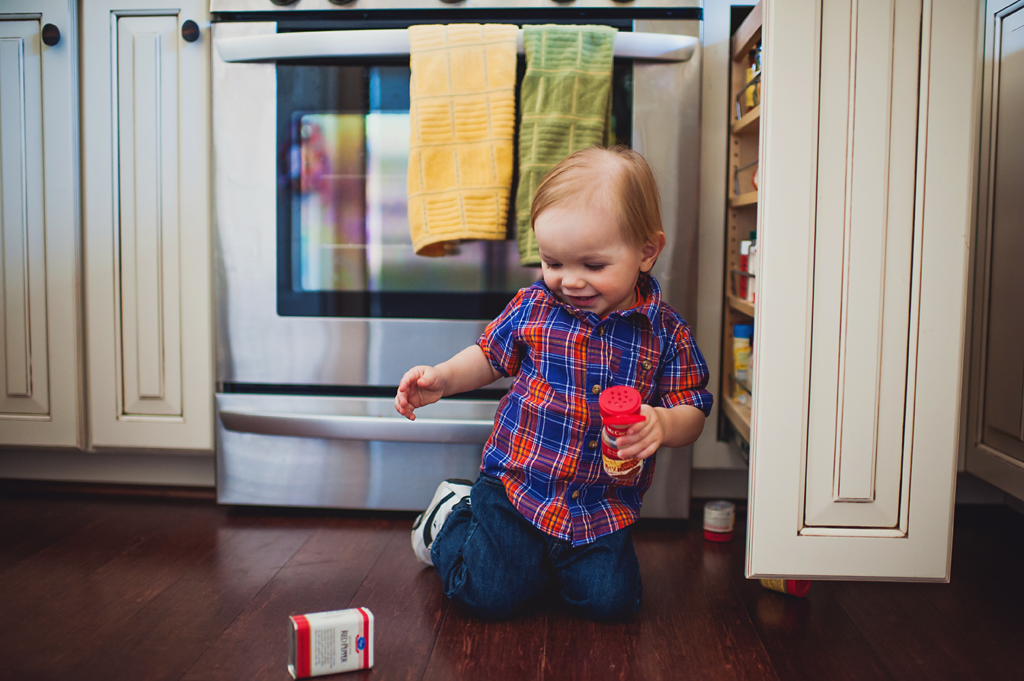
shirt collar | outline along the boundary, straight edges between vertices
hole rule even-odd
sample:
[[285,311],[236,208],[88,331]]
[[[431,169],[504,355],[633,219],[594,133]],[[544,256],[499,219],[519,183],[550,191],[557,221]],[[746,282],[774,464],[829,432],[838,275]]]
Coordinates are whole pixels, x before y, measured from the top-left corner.
[[[650,273],[641,272],[636,283],[637,304],[630,308],[610,313],[607,318],[621,317],[625,318],[635,314],[641,314],[648,318],[652,326],[656,329],[661,300],[661,291],[659,283]],[[596,326],[602,321],[596,313],[579,309],[562,301],[550,291],[541,278],[532,287],[543,291],[553,303],[579,319]]]

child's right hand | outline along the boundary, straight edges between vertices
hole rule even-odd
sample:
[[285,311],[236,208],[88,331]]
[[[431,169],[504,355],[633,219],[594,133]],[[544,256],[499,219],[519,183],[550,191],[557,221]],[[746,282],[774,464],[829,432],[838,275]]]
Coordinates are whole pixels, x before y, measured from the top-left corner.
[[415,420],[414,409],[436,402],[443,396],[446,382],[443,374],[434,367],[428,366],[416,366],[406,372],[399,384],[395,400],[395,406],[397,411],[410,420]]

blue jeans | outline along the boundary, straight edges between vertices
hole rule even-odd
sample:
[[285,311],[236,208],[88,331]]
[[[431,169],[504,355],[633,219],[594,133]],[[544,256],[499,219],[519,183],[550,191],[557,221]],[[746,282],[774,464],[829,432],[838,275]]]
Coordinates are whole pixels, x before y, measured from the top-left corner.
[[542,593],[550,578],[556,579],[560,597],[575,611],[591,620],[626,616],[636,611],[642,601],[642,585],[630,527],[605,535],[586,545],[573,547],[570,542],[554,538],[538,530],[510,503],[501,481],[482,474],[473,486],[469,504],[466,499],[455,506],[432,544],[431,556],[446,595],[480,617],[506,618],[523,602]]

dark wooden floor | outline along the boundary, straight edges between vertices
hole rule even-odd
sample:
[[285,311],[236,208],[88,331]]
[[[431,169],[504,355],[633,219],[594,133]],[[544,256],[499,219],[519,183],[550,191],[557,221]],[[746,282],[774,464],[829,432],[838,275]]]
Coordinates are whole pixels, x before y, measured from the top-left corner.
[[600,624],[574,618],[556,604],[542,605],[508,622],[485,622],[466,615],[442,596],[437,575],[417,563],[409,545],[410,516],[226,509],[208,501],[29,493],[0,490],[0,679],[287,679],[287,615],[360,606],[371,608],[376,618],[376,667],[343,679],[734,679],[1023,679],[1024,668],[1024,518],[1003,507],[961,507],[957,509],[952,579],[949,585],[816,582],[805,600],[775,594],[743,578],[743,537],[727,545],[704,543],[698,523],[641,523],[635,535],[647,598],[632,621]]

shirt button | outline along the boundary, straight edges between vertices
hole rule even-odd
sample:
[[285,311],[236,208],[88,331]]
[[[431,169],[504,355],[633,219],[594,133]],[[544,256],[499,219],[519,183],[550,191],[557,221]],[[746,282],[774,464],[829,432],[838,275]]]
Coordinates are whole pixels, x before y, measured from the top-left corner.
[[650,360],[643,360],[641,363],[642,368],[645,370],[650,370],[652,364]]
[[597,329],[597,334],[599,337],[604,335],[605,331],[605,327],[601,327]]
[[598,447],[598,442],[595,440],[593,440],[589,442],[589,449],[594,450]]
[[579,490],[576,490],[572,492],[571,496],[573,500],[575,500],[579,498],[580,494]]
[[591,389],[592,394],[598,395],[601,391],[601,386],[597,384],[595,384]]

